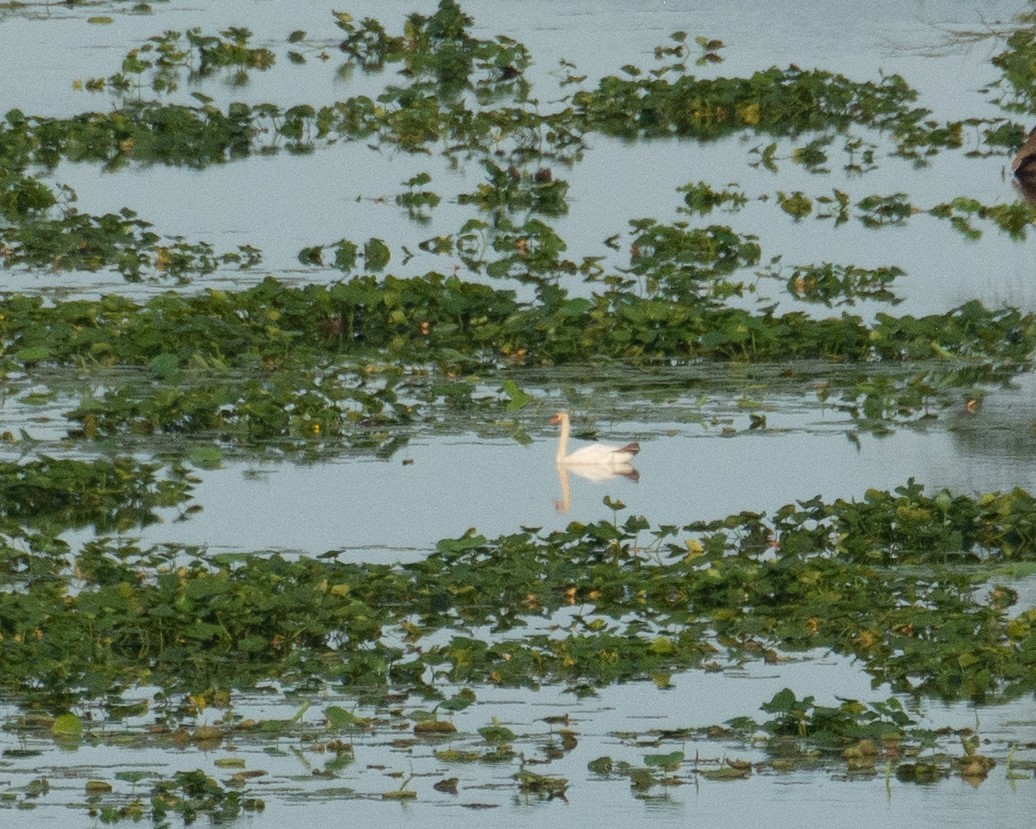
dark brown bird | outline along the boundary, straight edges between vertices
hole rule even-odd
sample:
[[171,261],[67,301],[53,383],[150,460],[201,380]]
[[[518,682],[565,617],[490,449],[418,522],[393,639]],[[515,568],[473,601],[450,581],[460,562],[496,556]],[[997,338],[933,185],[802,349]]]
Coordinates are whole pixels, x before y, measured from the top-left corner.
[[1011,168],[1015,177],[1023,182],[1036,184],[1036,128],[1027,135],[1023,144],[1011,162]]

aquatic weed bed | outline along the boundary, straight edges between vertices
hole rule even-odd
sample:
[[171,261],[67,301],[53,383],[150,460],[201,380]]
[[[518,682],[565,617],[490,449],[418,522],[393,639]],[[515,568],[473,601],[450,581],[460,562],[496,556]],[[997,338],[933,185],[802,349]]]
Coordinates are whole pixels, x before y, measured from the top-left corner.
[[[269,774],[237,756],[269,742],[320,760],[321,776],[336,779],[365,751],[405,748],[411,764],[432,763],[420,775],[444,775],[438,790],[457,791],[443,767],[488,764],[494,777],[509,768],[510,790],[550,798],[566,795],[569,778],[537,772],[527,751],[545,752],[547,764],[576,750],[581,732],[566,713],[551,716],[549,732],[520,735],[494,718],[476,728],[479,735],[458,733],[456,721],[489,688],[561,686],[584,700],[613,684],[645,682],[666,690],[687,670],[722,673],[753,663],[778,663],[820,650],[853,657],[872,678],[916,702],[929,698],[991,702],[1033,693],[1034,611],[1017,611],[1017,593],[999,580],[1031,571],[1036,539],[1036,506],[1024,492],[970,499],[943,492],[930,499],[913,483],[894,495],[872,492],[864,502],[790,504],[769,521],[750,513],[682,527],[651,527],[642,517],[582,526],[538,537],[527,532],[491,541],[475,534],[440,542],[438,551],[415,564],[392,567],[257,554],[212,556],[195,549],[148,549],[100,538],[76,554],[34,536],[7,542],[4,658],[8,699],[19,701],[24,713],[10,715],[6,727],[22,747],[4,753],[11,768],[38,754],[41,737],[68,747],[105,745],[135,751],[206,749],[227,778],[197,773],[116,772],[113,779],[90,779],[87,808],[112,820],[146,813],[159,819],[163,807],[220,814],[263,807],[250,783]],[[770,718],[736,717],[725,722],[612,736],[625,750],[585,761],[592,776],[627,783],[635,797],[661,786],[809,770],[926,783],[954,775],[978,782],[1003,763],[1011,780],[1031,780],[1032,753],[1012,742],[982,741],[980,729],[929,728],[897,698],[824,705],[785,688],[761,707]],[[292,718],[260,719],[246,715],[262,687],[277,701],[304,700]],[[151,784],[150,802],[111,794],[118,780]],[[50,788],[13,788],[14,803],[45,803]],[[412,772],[383,798],[416,797]],[[623,759],[630,747],[672,748],[644,754],[642,764]],[[724,748],[699,748],[693,757],[680,747],[690,741]],[[163,689],[144,697],[136,690],[148,685]],[[366,796],[350,787],[343,797]]]

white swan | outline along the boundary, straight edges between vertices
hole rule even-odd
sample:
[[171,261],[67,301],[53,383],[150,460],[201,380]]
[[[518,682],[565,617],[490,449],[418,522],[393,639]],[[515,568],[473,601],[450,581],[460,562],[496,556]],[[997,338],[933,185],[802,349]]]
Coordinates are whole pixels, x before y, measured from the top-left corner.
[[557,464],[572,468],[576,473],[580,472],[579,467],[594,467],[602,470],[613,470],[612,474],[626,474],[631,471],[630,462],[640,450],[639,443],[633,442],[621,447],[598,443],[579,448],[570,454],[567,453],[567,445],[570,432],[570,420],[566,411],[559,411],[551,419],[551,423],[561,427],[556,456]]
[[602,482],[621,475],[634,482],[639,481],[639,472],[629,463],[639,451],[639,443],[634,442],[622,447],[612,446],[598,443],[583,447],[567,455],[567,444],[570,432],[570,421],[567,412],[562,411],[555,414],[551,419],[551,424],[562,425],[556,456],[556,465],[562,492],[562,499],[554,502],[557,512],[568,513],[571,500],[568,472],[594,482]]

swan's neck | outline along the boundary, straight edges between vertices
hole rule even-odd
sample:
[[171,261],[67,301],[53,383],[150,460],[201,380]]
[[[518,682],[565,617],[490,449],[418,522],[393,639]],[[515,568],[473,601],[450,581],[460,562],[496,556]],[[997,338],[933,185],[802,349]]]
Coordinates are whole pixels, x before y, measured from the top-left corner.
[[556,462],[562,462],[565,458],[567,454],[567,445],[570,429],[570,422],[567,415],[561,416],[561,430],[558,443],[556,457]]

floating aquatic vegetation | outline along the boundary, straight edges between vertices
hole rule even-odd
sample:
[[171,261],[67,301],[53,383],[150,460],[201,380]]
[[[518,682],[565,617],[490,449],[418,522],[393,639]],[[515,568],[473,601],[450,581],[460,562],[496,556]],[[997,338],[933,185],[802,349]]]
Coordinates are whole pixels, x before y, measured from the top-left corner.
[[90,461],[44,457],[37,460],[0,462],[0,523],[8,533],[24,525],[55,535],[67,528],[92,525],[100,532],[132,529],[158,520],[157,510],[181,505],[189,496],[192,482],[183,467],[172,467],[163,474],[161,465],[141,463],[129,458]]
[[587,129],[631,137],[644,134],[650,137],[674,134],[709,139],[748,128],[763,130],[785,135],[855,122],[879,127],[904,114],[917,95],[900,76],[887,76],[878,83],[854,83],[843,76],[819,70],[771,69],[754,73],[750,78],[699,79],[685,74],[671,81],[660,78],[638,78],[640,71],[630,67],[631,80],[613,76],[601,79],[596,89],[576,91],[572,99],[573,108]]
[[[531,98],[524,74],[531,58],[523,45],[505,36],[483,41],[468,33],[472,20],[451,0],[442,0],[433,16],[409,15],[401,35],[389,35],[379,22],[369,17],[357,23],[347,12],[334,12],[334,24],[347,35],[338,48],[363,69],[376,72],[396,63],[406,83],[389,86],[377,97],[357,96],[325,106],[232,103],[222,110],[202,91],[192,93],[199,105],[146,101],[140,96],[145,88],[163,94],[176,90],[185,72],[189,80],[202,80],[217,71],[230,71],[233,83],[246,83],[249,70],[271,67],[275,57],[269,49],[249,46],[250,31],[238,26],[210,36],[195,29],[155,36],[127,55],[119,73],[87,82],[88,89],[111,88],[121,98],[119,110],[64,119],[9,113],[0,135],[0,156],[8,169],[23,169],[30,163],[54,166],[59,159],[102,161],[111,169],[132,161],[203,166],[258,152],[306,151],[341,138],[370,139],[420,153],[439,143],[447,154],[474,154],[486,158],[508,141],[507,152],[517,161],[550,157],[570,160],[582,153],[584,135],[595,132],[633,136],[679,135],[707,140],[745,129],[787,135],[844,128],[851,124],[889,130],[897,140],[897,153],[920,159],[940,149],[960,147],[963,122],[938,124],[925,109],[912,106],[917,95],[898,75],[861,83],[827,71],[771,68],[746,78],[698,79],[686,74],[683,62],[644,74],[638,67],[623,67],[631,78],[603,77],[596,89],[579,89],[550,111]],[[794,152],[795,161],[821,171],[830,137],[822,134]],[[873,151],[863,151],[862,165],[854,159],[863,139],[848,138],[849,167],[861,171],[873,166]],[[973,122],[985,125],[989,140],[1003,146],[1003,122]],[[550,210],[558,210],[556,191]]]
[[506,94],[522,100],[529,89],[522,75],[532,59],[523,45],[503,35],[492,41],[473,38],[468,31],[474,22],[454,0],[440,0],[437,11],[429,17],[414,12],[407,17],[402,36],[389,36],[380,22],[370,17],[357,22],[348,13],[334,12],[335,24],[347,35],[338,47],[366,71],[381,70],[387,64],[402,63],[400,74],[407,76],[415,87],[429,85],[447,99],[466,91],[473,91],[482,105]]
[[775,197],[781,209],[797,220],[814,215],[819,219],[833,219],[837,226],[854,217],[869,229],[901,226],[914,215],[924,214],[949,220],[954,229],[971,239],[979,238],[983,233],[972,223],[976,219],[989,220],[1015,240],[1025,240],[1028,227],[1036,224],[1036,208],[1022,201],[1016,201],[1008,204],[986,205],[974,198],[959,196],[947,202],[924,208],[911,204],[904,192],[884,196],[873,194],[858,200],[854,205],[858,212],[853,216],[850,210],[850,197],[842,191],[835,189],[832,196],[819,196],[815,200],[799,190],[789,194],[778,192]]
[[[1030,114],[1034,111],[1036,100],[1036,71],[1034,71],[1034,53],[1036,53],[1036,16],[1031,11],[1018,15],[1017,24],[1006,38],[1006,49],[990,59],[993,64],[1002,70],[1003,75],[992,86],[1001,90],[997,104],[1007,111]],[[1021,143],[1022,130],[1011,143],[1017,145]]]
[[[164,294],[141,303],[113,295],[98,300],[46,301],[40,297],[12,296],[0,301],[0,329],[7,372],[62,367],[95,373],[94,391],[76,390],[80,402],[65,412],[72,437],[93,439],[114,435],[184,435],[236,446],[289,445],[310,450],[328,440],[361,451],[389,452],[405,438],[397,427],[437,423],[449,409],[478,409],[500,415],[504,401],[451,374],[460,369],[487,374],[489,384],[522,392],[506,367],[557,366],[619,360],[626,364],[685,364],[701,359],[770,361],[791,356],[827,360],[831,368],[807,367],[798,392],[847,414],[860,427],[879,431],[923,420],[1012,379],[1029,365],[1036,326],[1017,311],[990,311],[972,302],[948,314],[917,318],[879,314],[873,326],[851,316],[815,321],[798,312],[780,315],[725,308],[710,296],[727,283],[720,276],[701,298],[675,289],[711,266],[695,264],[701,250],[753,256],[752,244],[726,232],[685,237],[677,232],[680,245],[666,247],[655,238],[633,262],[656,264],[642,273],[654,291],[672,295],[639,297],[621,290],[577,299],[548,284],[533,303],[519,303],[513,293],[434,273],[415,279],[361,277],[327,286],[288,287],[271,278],[240,292],[210,291],[194,295]],[[821,270],[796,267],[790,280],[799,292],[825,298],[882,295],[895,269],[869,271],[831,266]],[[875,362],[902,364],[902,370],[866,370]],[[109,366],[141,369],[112,377]],[[436,371],[408,369],[413,362]],[[376,256],[371,240],[364,256]],[[859,363],[853,372],[837,365]]]
[[633,236],[629,272],[643,281],[646,296],[684,303],[694,303],[696,298],[701,306],[718,305],[731,296],[741,296],[744,286],[725,279],[739,269],[757,264],[761,253],[755,237],[738,234],[728,226],[714,225],[695,229],[681,221],[664,225],[652,219],[639,219],[630,221]]
[[954,227],[969,238],[978,238],[982,234],[972,223],[972,217],[991,221],[1013,239],[1022,240],[1026,238],[1028,228],[1036,224],[1036,208],[1019,200],[1011,204],[985,205],[973,198],[958,197],[946,204],[940,204],[930,210],[931,214],[940,218],[948,218]]
[[394,366],[381,368],[368,364],[358,370],[333,365],[316,369],[306,378],[298,368],[243,376],[228,372],[197,376],[174,369],[179,381],[175,386],[156,382],[152,376],[142,375],[137,382],[125,381],[84,400],[66,415],[74,424],[70,435],[91,440],[117,435],[144,436],[167,434],[214,440],[222,445],[309,448],[309,444],[331,442],[339,449],[378,451],[399,445],[398,433],[378,431],[378,427],[411,425],[418,417],[427,418],[439,396],[436,384],[423,377],[409,378]]
[[[101,216],[85,214],[69,204],[62,207],[57,217],[50,208],[58,202],[53,193],[35,179],[27,179],[5,193],[7,203],[0,203],[0,214],[16,221],[0,228],[0,254],[4,267],[26,267],[32,269],[49,269],[57,272],[80,270],[92,272],[113,268],[129,281],[170,278],[185,283],[191,277],[214,272],[219,266],[233,264],[244,270],[261,262],[261,253],[250,245],[239,246],[238,251],[219,254],[207,243],[192,243],[181,237],[162,238],[151,230],[152,225],[127,208]],[[63,196],[67,202],[75,201],[75,194],[65,187]]]
[[266,677],[290,682],[332,681],[364,693],[384,693],[389,684],[432,692],[437,681],[523,686],[558,682],[587,689],[654,675],[821,648],[856,657],[876,681],[918,697],[982,700],[1032,693],[1033,611],[1010,617],[1011,591],[995,587],[996,601],[978,594],[1003,563],[1030,561],[1036,556],[1036,500],[1020,490],[971,498],[946,492],[927,497],[913,481],[893,493],[871,491],[862,502],[812,500],[783,507],[770,520],[749,513],[677,527],[653,527],[640,516],[582,525],[540,536],[525,531],[493,540],[474,534],[440,542],[436,552],[413,564],[390,566],[269,555],[208,555],[198,548],[148,548],[102,539],[86,543],[71,566],[64,555],[52,561],[50,578],[26,582],[16,569],[2,576],[23,586],[16,598],[0,604],[5,691],[63,706],[84,692],[94,698],[145,680],[174,692],[247,687]]
[[[972,728],[934,730],[920,726],[916,714],[911,715],[897,697],[869,704],[852,699],[841,700],[838,705],[819,705],[811,695],[800,699],[786,687],[760,708],[771,717],[760,723],[748,717],[737,717],[724,724],[705,727],[655,729],[645,734],[627,733],[617,734],[626,749],[646,744],[683,744],[690,740],[738,745],[746,753],[754,755],[759,744],[765,747],[765,757],[754,762],[739,759],[702,756],[700,747],[692,761],[682,750],[644,756],[643,768],[606,755],[589,762],[588,769],[598,775],[627,775],[634,789],[685,782],[678,776],[657,776],[653,768],[686,776],[699,775],[706,780],[742,780],[755,772],[784,773],[825,768],[834,774],[862,778],[883,774],[907,782],[930,782],[955,772],[964,779],[985,777],[997,761],[977,753],[978,736]],[[964,749],[962,754],[951,751],[957,740]]]
[[[188,753],[201,749],[216,770],[211,775],[198,769],[173,773],[136,767],[94,769],[84,787],[87,799],[61,804],[63,786],[52,786],[47,776],[28,776],[16,764],[11,773],[25,782],[5,785],[3,801],[23,809],[60,804],[112,824],[147,817],[157,821],[177,814],[187,824],[206,814],[219,823],[266,807],[256,793],[276,789],[299,799],[319,798],[344,805],[352,801],[440,800],[438,794],[469,796],[476,790],[507,799],[584,801],[587,781],[566,764],[564,777],[551,765],[566,757],[585,763],[596,797],[607,784],[623,788],[632,798],[648,798],[655,787],[670,792],[683,785],[727,784],[757,775],[783,775],[803,770],[862,780],[883,774],[887,783],[927,783],[954,774],[975,785],[1002,763],[1012,781],[1030,780],[1031,761],[1018,758],[1014,747],[991,742],[974,729],[920,729],[896,699],[869,704],[847,699],[837,706],[820,706],[810,696],[800,700],[786,688],[761,707],[773,717],[759,724],[744,716],[725,725],[661,727],[644,732],[613,732],[606,736],[610,754],[583,761],[580,720],[567,714],[545,717],[549,734],[537,722],[508,742],[488,751],[478,735],[449,731],[451,746],[420,751],[439,736],[399,736],[411,722],[449,722],[424,719],[428,712],[418,708],[407,715],[398,703],[364,708],[372,716],[356,717],[335,704],[325,707],[320,718],[305,717],[306,703],[288,720],[242,718],[230,710],[219,726],[176,724],[175,720],[158,721],[144,733],[66,713],[56,718],[34,712],[5,723],[28,746],[44,745],[60,722],[76,721],[87,744],[103,746],[117,758],[127,743]],[[407,751],[406,769],[380,762],[357,763],[363,758],[385,760],[378,750],[386,745]],[[7,749],[7,761],[37,756],[38,748]],[[479,809],[504,805],[498,801],[474,803]],[[60,766],[47,772],[56,779]],[[498,727],[492,722],[477,733]],[[233,753],[224,748],[233,739]],[[340,725],[343,714],[351,723]]]
[[195,83],[211,76],[220,70],[229,71],[232,84],[240,86],[247,82],[249,69],[265,70],[273,66],[276,57],[268,48],[249,46],[252,33],[244,27],[231,27],[215,35],[206,35],[197,26],[184,32],[168,31],[150,38],[141,47],[131,50],[123,59],[120,71],[109,77],[89,79],[82,86],[92,92],[110,90],[121,99],[142,98],[146,87],[157,94],[168,94],[176,91],[182,82]]
[[[623,291],[572,299],[561,288],[542,292],[541,302],[519,303],[514,293],[432,272],[420,278],[363,276],[330,285],[287,286],[272,278],[237,293],[211,290],[195,295],[165,293],[141,304],[112,294],[101,299],[46,303],[41,298],[14,295],[0,301],[0,331],[8,367],[38,364],[80,365],[89,363],[143,365],[166,353],[181,366],[247,366],[303,362],[331,354],[383,354],[423,362],[466,358],[472,361],[524,349],[529,364],[557,364],[609,358],[637,362],[724,359],[763,361],[796,357],[860,361],[942,359],[1027,364],[1036,341],[1036,328],[1030,316],[1013,309],[988,310],[975,300],[943,314],[920,317],[878,314],[872,326],[853,316],[814,320],[797,311],[778,315],[772,308],[757,314],[741,309],[671,301],[661,296],[640,297]],[[683,252],[658,251],[657,225],[646,227],[652,246],[633,262],[643,276],[683,300],[692,299],[672,282],[685,272],[678,265]],[[731,257],[754,256],[754,247],[725,232],[694,236],[690,251],[732,243]],[[655,271],[639,265],[662,260]]]
[[437,193],[427,190],[419,190],[418,188],[430,183],[432,179],[430,174],[423,172],[412,177],[404,183],[408,188],[408,192],[396,196],[396,203],[406,208],[410,217],[419,221],[426,222],[430,219],[429,211],[437,206],[441,202],[441,198]]
[[565,199],[569,184],[562,179],[555,179],[549,167],[542,167],[533,173],[523,172],[513,165],[505,170],[486,159],[483,164],[487,172],[488,182],[479,185],[474,193],[460,195],[457,200],[462,204],[476,204],[481,211],[516,211],[520,210],[551,216],[560,216],[568,212],[568,206]]
[[740,187],[736,189],[716,191],[703,180],[695,184],[687,184],[676,189],[684,194],[684,202],[685,206],[677,209],[692,214],[708,215],[715,207],[727,205],[726,209],[732,211],[737,210],[749,200]]
[[859,299],[894,304],[900,302],[889,286],[906,272],[894,266],[867,269],[851,265],[837,265],[830,263],[819,265],[802,265],[791,268],[791,273],[786,277],[771,263],[766,275],[780,278],[786,282],[788,291],[799,300],[821,303],[827,306],[854,305]]
[[[0,365],[15,408],[60,412],[69,425],[62,452],[128,444],[167,462],[43,458],[30,434],[0,436],[23,459],[0,468],[0,691],[26,714],[4,723],[29,753],[42,737],[63,747],[130,743],[211,751],[235,744],[298,756],[308,778],[334,779],[374,740],[434,765],[498,767],[507,796],[563,800],[582,781],[531,765],[573,755],[585,740],[575,720],[557,718],[546,735],[494,720],[466,732],[461,717],[484,687],[560,686],[583,698],[617,682],[671,688],[685,671],[721,671],[823,651],[848,657],[901,696],[873,703],[777,693],[757,721],[615,737],[625,755],[591,760],[590,771],[645,798],[660,789],[806,768],[921,783],[953,774],[977,782],[1005,758],[964,731],[926,732],[903,700],[996,701],[1033,692],[1034,611],[1020,606],[1010,579],[1033,568],[1036,510],[1028,492],[926,495],[917,483],[852,502],[815,499],[790,504],[768,517],[745,513],[678,526],[655,526],[608,500],[615,519],[552,532],[446,539],[423,562],[383,566],[249,551],[221,554],[197,546],[145,546],[121,534],[185,506],[195,479],[170,458],[215,467],[226,453],[360,451],[388,457],[418,429],[524,438],[545,397],[615,394],[614,409],[658,423],[780,430],[771,387],[745,378],[780,373],[782,393],[837,414],[838,427],[880,433],[962,407],[1031,368],[1036,328],[1026,311],[967,302],[945,314],[820,317],[815,308],[894,301],[901,269],[820,262],[781,267],[752,234],[704,216],[719,210],[739,221],[755,210],[880,229],[940,217],[973,238],[987,221],[1020,240],[1033,220],[1025,204],[985,205],[965,195],[931,208],[915,205],[908,193],[858,195],[775,184],[766,204],[736,183],[685,185],[678,220],[639,218],[586,257],[570,253],[568,171],[595,134],[694,141],[743,135],[749,164],[867,173],[886,151],[922,163],[937,151],[969,156],[1016,144],[1025,130],[1000,118],[940,122],[898,76],[864,84],[825,70],[768,69],[744,78],[692,78],[686,66],[717,64],[723,42],[677,33],[654,54],[660,65],[589,81],[567,71],[559,100],[531,98],[526,47],[506,37],[482,40],[458,4],[444,0],[431,15],[411,14],[397,33],[337,11],[333,39],[294,30],[283,45],[256,49],[247,30],[165,32],[130,52],[118,73],[87,85],[116,93],[114,111],[52,118],[10,111],[0,126],[0,231],[6,266],[117,271],[131,279],[204,275],[220,265],[258,263],[254,247],[227,253],[165,236],[129,209],[98,217],[70,208],[72,192],[41,177],[64,161],[205,168],[259,153],[311,153],[340,140],[477,164],[460,193],[433,192],[431,173],[403,173],[395,203],[418,223],[441,218],[444,197],[471,216],[419,243],[372,236],[307,246],[298,259],[353,277],[303,288],[272,277],[248,289],[169,292],[149,299],[0,298]],[[91,771],[82,808],[101,821],[208,817],[222,823],[263,804],[247,792],[252,752],[215,760],[230,776]],[[183,83],[258,81],[275,60],[285,73],[314,53],[346,82],[350,72],[384,72],[381,90],[319,107],[302,101],[217,104],[199,87],[184,102],[169,100]],[[304,702],[293,716],[248,723],[233,707],[255,686],[339,699],[307,723]],[[400,801],[424,798],[423,772],[409,768],[359,791],[328,787],[326,797]],[[767,308],[759,277],[778,279],[811,313]],[[3,791],[2,801],[28,807],[51,792],[36,771],[27,786]],[[453,259],[439,272],[403,272],[415,256],[408,248]],[[1024,101],[1023,38],[1003,64]],[[66,543],[58,533],[89,524],[121,536]],[[637,368],[602,382],[587,378],[611,365]],[[728,373],[727,386],[693,375],[696,369]],[[433,791],[457,794],[459,777],[445,777]],[[683,742],[723,740],[711,754]],[[71,392],[50,379],[77,372]]]
[[87,782],[87,814],[105,824],[115,824],[125,820],[138,821],[146,817],[157,823],[166,821],[170,813],[178,815],[186,825],[192,824],[201,816],[206,816],[215,823],[227,823],[246,813],[263,811],[266,805],[262,799],[239,792],[248,776],[264,776],[261,772],[255,775],[248,774],[225,785],[199,769],[192,771],[177,771],[169,778],[151,781],[151,790],[148,796],[129,798],[112,796],[112,786],[104,781]]
[[[561,393],[577,406],[608,391],[632,395],[615,408],[617,417],[644,419],[639,400],[650,399],[659,418],[701,423],[703,428],[722,421],[733,432],[745,409],[743,365],[728,372],[737,388],[723,390],[720,367],[704,367],[702,372],[656,367],[650,375],[624,387],[621,365],[606,373],[585,364],[568,367],[579,378],[575,386],[554,368],[544,371],[473,366],[462,376],[453,369],[418,369],[393,364],[341,361],[260,371],[202,368],[200,362],[182,368],[171,353],[157,357],[146,370],[97,371],[90,379],[67,387],[60,370],[52,376],[52,386],[24,394],[18,401],[48,412],[48,423],[66,429],[69,439],[105,442],[114,436],[142,448],[159,442],[161,457],[185,457],[195,466],[218,466],[226,454],[291,452],[311,458],[358,453],[390,457],[418,434],[442,436],[467,431],[528,442],[533,423],[544,420],[543,405]],[[810,364],[775,376],[775,366],[760,366],[753,382],[758,408],[776,412],[794,400],[796,408],[845,415],[842,421],[828,417],[829,428],[887,433],[901,427],[926,424],[944,413],[981,399],[989,388],[1010,383],[1016,372],[1013,368],[982,364],[953,368],[931,365],[875,368]],[[21,441],[11,436],[12,445],[32,445],[34,428],[30,422]],[[765,426],[765,416],[753,415],[753,427]]]

